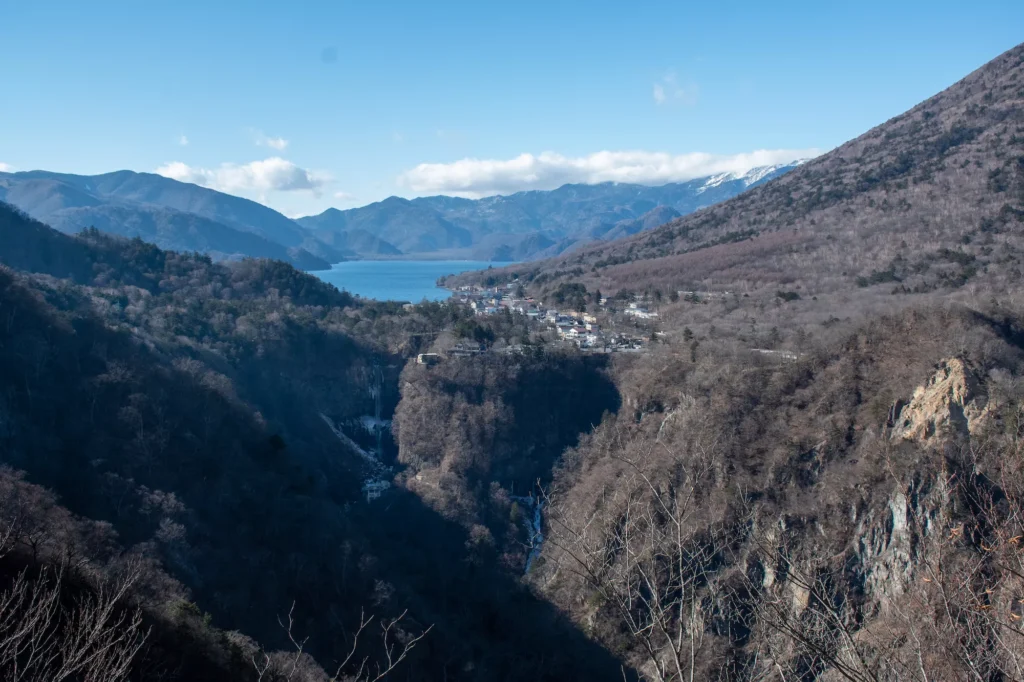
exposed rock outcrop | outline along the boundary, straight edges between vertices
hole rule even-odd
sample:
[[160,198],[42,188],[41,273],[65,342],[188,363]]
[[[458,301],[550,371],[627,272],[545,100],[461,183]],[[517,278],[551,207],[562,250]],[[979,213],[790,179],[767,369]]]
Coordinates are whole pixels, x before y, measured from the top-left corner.
[[850,567],[860,582],[860,587],[868,599],[881,606],[900,594],[912,579],[922,552],[926,551],[927,539],[945,523],[949,491],[942,477],[937,479],[915,480],[904,490],[894,490],[885,507],[870,509],[859,519],[855,533],[855,543]]
[[898,402],[894,405],[890,419],[892,426],[892,437],[922,443],[926,443],[938,437],[967,437],[975,433],[988,414],[986,394],[974,371],[960,358],[949,358],[941,362],[937,371],[925,384],[917,388],[911,401],[904,406]]

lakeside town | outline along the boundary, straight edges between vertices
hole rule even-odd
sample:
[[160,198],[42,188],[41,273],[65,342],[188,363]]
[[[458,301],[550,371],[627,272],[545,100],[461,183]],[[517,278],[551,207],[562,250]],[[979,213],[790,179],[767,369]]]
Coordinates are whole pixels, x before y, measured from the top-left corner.
[[[648,350],[652,342],[668,342],[667,335],[659,329],[660,314],[655,306],[663,297],[657,290],[653,296],[623,291],[613,297],[600,297],[589,302],[591,310],[585,308],[586,303],[578,298],[574,300],[582,310],[545,304],[527,295],[517,281],[501,285],[463,285],[451,289],[451,301],[469,308],[476,317],[516,315],[527,319],[529,328],[545,341],[573,346],[585,353],[640,353]],[[526,348],[520,344],[503,344],[493,347],[480,340],[463,338],[441,352],[423,353],[417,356],[417,364],[431,365],[442,361],[443,357],[468,357],[490,352],[509,354],[522,353]],[[671,302],[684,301],[695,304],[736,296],[732,291],[680,291],[671,292],[667,299]],[[754,346],[747,349],[751,354],[784,362],[796,362],[802,354],[790,349]],[[682,337],[683,341],[691,342],[691,355],[696,342],[687,328]]]
[[611,307],[611,302],[606,296],[600,299],[599,310],[593,312],[549,307],[524,294],[516,282],[496,286],[464,285],[452,290],[452,300],[472,308],[476,316],[484,317],[501,314],[520,314],[535,322],[537,326],[553,332],[561,341],[575,345],[582,351],[595,352],[640,352],[647,346],[652,333],[649,322],[657,320],[659,314],[643,296],[635,296],[621,309]]

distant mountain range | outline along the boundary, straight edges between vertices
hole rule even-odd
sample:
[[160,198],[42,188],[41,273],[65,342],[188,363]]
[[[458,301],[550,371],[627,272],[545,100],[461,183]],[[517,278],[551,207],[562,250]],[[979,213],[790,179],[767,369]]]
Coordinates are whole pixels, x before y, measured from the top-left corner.
[[329,235],[348,235],[348,239],[363,240],[367,235],[376,238],[364,255],[401,254],[425,254],[481,260],[518,261],[557,255],[597,240],[609,240],[632,235],[732,197],[751,187],[779,176],[796,167],[798,163],[761,167],[742,174],[723,174],[655,187],[632,184],[606,183],[592,185],[570,184],[551,191],[529,191],[474,200],[443,196],[427,197],[410,200],[394,197],[364,207],[342,211],[334,209],[295,221],[323,240]]
[[140,237],[165,249],[208,253],[219,258],[250,256],[271,258],[290,262],[303,269],[325,268],[344,257],[326,245],[314,244],[311,250],[304,248],[308,238],[307,232],[285,216],[256,202],[153,174],[123,171],[93,176],[62,174],[43,171],[0,173],[0,199],[17,207],[33,217],[67,233],[75,233],[88,227],[127,237]]
[[326,269],[332,263],[350,259],[392,257],[457,258],[502,261],[521,261],[555,256],[591,243],[628,237],[737,195],[748,188],[783,174],[799,164],[755,168],[746,174],[724,174],[656,187],[628,184],[567,185],[552,191],[532,191],[475,200],[442,196],[409,200],[396,197],[351,210],[330,209],[319,215],[292,220],[260,203],[153,174],[125,171],[89,176],[37,171],[0,174],[0,199],[65,233],[75,233],[88,227],[128,237],[139,237],[168,250],[204,252],[222,260],[250,256],[285,260],[305,270]]

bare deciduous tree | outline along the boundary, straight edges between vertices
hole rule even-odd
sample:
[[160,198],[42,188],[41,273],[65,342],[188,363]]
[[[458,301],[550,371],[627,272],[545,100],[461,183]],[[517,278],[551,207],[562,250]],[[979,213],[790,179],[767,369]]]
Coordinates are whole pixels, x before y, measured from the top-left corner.
[[378,682],[389,676],[400,665],[431,630],[432,625],[417,635],[405,634],[399,626],[408,613],[404,611],[398,617],[379,621],[381,654],[375,660],[368,655],[359,656],[358,652],[369,627],[378,619],[373,615],[367,616],[361,611],[359,624],[348,643],[348,653],[337,666],[333,675],[328,677],[305,651],[308,638],[299,639],[295,634],[294,603],[285,620],[281,621],[281,625],[293,647],[292,651],[269,653],[261,649],[251,657],[259,682]]
[[938,507],[926,515],[908,501],[914,492],[900,485],[893,500],[906,507],[908,536],[914,539],[906,574],[890,577],[883,593],[854,598],[844,564],[851,558],[845,554],[820,559],[800,558],[785,538],[768,532],[755,540],[756,552],[767,577],[749,587],[756,595],[752,617],[761,673],[773,669],[783,680],[805,678],[808,674],[825,679],[843,679],[851,682],[965,680],[1024,680],[1024,478],[1024,455],[1018,430],[1013,428],[1008,437],[967,443],[945,456],[946,465],[936,481]]
[[645,662],[640,671],[645,678],[661,682],[702,679],[709,662],[708,627],[714,607],[721,594],[715,567],[725,546],[725,530],[718,524],[708,521],[705,495],[713,479],[712,450],[698,445],[684,459],[657,439],[623,448],[631,454],[612,457],[622,466],[617,479],[605,489],[603,499],[589,512],[581,513],[555,500],[549,540],[557,548],[558,571],[565,571],[590,589],[594,605],[620,620],[633,642],[643,651]]
[[130,566],[121,577],[73,597],[68,595],[64,570],[43,570],[35,577],[24,571],[17,576],[9,588],[0,593],[0,678],[13,682],[118,682],[126,679],[134,658],[144,643],[148,633],[143,629],[141,612],[125,605],[126,596],[139,573]]

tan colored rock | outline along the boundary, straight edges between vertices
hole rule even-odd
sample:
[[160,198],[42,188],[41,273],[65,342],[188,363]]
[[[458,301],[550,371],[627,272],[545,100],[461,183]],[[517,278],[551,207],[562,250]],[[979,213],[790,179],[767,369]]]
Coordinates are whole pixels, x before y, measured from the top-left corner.
[[917,388],[911,401],[900,409],[894,406],[892,437],[925,443],[937,437],[961,436],[967,437],[975,433],[988,414],[987,397],[982,386],[969,366],[959,358],[951,358],[942,361],[936,373],[923,385]]

